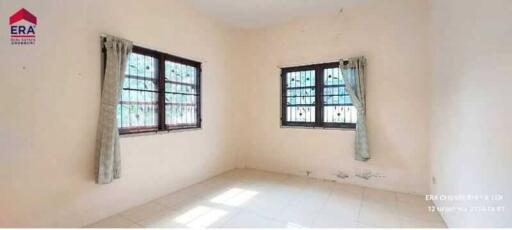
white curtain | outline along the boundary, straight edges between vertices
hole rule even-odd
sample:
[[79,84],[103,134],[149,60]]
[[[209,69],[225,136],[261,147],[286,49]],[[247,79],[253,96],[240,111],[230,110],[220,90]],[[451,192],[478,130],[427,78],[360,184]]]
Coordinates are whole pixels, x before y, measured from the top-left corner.
[[96,154],[97,158],[97,175],[96,182],[99,184],[106,184],[110,183],[115,179],[120,178],[121,170],[121,164],[119,142],[119,136],[117,124],[117,107],[122,89],[125,73],[126,64],[132,49],[132,42],[111,36],[107,36],[103,41],[103,45],[105,49],[106,58],[102,88],[100,113],[98,126]]
[[356,137],[355,140],[355,159],[361,161],[367,161],[370,157],[368,142],[366,120],[366,57],[354,57],[356,58],[351,58],[347,61],[340,60],[340,67],[345,85],[346,89],[348,92],[357,111]]

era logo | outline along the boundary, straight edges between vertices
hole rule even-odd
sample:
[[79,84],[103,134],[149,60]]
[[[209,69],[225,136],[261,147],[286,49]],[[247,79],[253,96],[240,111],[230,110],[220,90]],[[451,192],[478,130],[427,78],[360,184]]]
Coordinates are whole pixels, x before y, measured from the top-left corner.
[[35,30],[37,22],[37,17],[32,14],[28,11],[23,8],[13,14],[9,19],[11,42],[12,45],[28,45],[35,44],[35,40],[36,34]]

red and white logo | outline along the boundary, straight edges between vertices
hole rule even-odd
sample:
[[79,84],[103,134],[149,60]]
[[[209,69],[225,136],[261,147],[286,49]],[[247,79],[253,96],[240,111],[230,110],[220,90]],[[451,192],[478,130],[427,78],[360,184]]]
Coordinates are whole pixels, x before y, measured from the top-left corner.
[[9,19],[11,42],[12,45],[30,45],[35,44],[36,37],[36,33],[35,31],[37,23],[37,17],[35,16],[26,9],[22,8],[13,14]]

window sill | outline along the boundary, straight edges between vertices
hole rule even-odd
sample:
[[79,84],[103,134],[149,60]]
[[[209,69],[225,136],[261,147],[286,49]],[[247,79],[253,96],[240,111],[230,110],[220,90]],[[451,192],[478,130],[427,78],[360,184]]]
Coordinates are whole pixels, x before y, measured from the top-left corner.
[[143,136],[158,135],[162,135],[170,133],[177,133],[191,131],[199,131],[203,128],[201,127],[197,127],[193,128],[183,128],[168,130],[151,131],[136,133],[132,133],[120,134],[120,138],[125,138]]
[[310,126],[312,127],[302,126],[298,126],[280,125],[280,128],[289,129],[310,129],[327,130],[331,130],[348,131],[354,131],[356,130],[355,126],[354,128],[350,127],[318,127]]

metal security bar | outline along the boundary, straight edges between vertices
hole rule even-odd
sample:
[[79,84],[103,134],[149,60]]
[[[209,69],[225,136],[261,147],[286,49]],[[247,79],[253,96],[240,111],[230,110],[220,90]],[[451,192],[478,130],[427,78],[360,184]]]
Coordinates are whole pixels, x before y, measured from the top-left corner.
[[328,68],[323,70],[323,82],[324,87],[323,94],[323,105],[324,103],[323,112],[323,121],[326,123],[352,123],[352,124],[357,122],[357,112],[355,108],[352,103],[350,96],[345,88],[345,84],[342,77],[341,72],[339,68]]
[[168,128],[177,127],[194,127],[198,122],[198,104],[199,100],[198,87],[199,83],[198,78],[198,69],[193,66],[172,61],[165,60],[165,123]]
[[323,127],[342,128],[355,128],[355,124],[357,120],[357,113],[347,92],[337,62],[293,67],[282,68],[281,74],[282,92],[281,125],[286,126]]
[[290,122],[304,122],[311,123],[315,122],[316,118],[315,117],[316,113],[315,108],[316,93],[315,82],[315,71],[296,71],[286,73],[285,79],[286,85],[286,92],[285,96],[286,104],[286,120]]
[[[133,50],[128,59],[124,82],[118,109],[117,117],[120,134],[126,134],[174,130],[178,129],[201,128],[201,89],[200,85],[201,63],[187,59],[156,51],[134,45]],[[103,67],[106,59],[105,49],[102,47]]]
[[131,53],[129,57],[125,74],[125,79],[120,102],[118,106],[118,126],[121,133],[127,133],[149,131],[154,131],[158,129],[158,93],[157,58],[136,53]]

